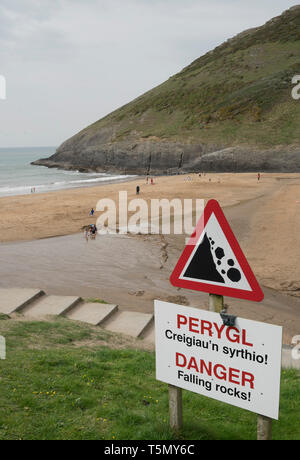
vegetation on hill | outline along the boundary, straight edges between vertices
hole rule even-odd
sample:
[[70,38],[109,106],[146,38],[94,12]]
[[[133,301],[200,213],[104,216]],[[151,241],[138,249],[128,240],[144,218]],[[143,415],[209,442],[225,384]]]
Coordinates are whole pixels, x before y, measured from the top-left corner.
[[300,74],[300,6],[289,10],[260,27],[243,32],[195,61],[166,82],[143,95],[87,128],[92,132],[107,126],[115,125],[116,129],[113,141],[117,142],[131,135],[141,139],[157,138],[167,140],[198,142],[218,142],[230,145],[238,142],[268,145],[300,143],[300,133],[298,128],[300,120],[300,102],[292,99],[291,95],[293,75]]

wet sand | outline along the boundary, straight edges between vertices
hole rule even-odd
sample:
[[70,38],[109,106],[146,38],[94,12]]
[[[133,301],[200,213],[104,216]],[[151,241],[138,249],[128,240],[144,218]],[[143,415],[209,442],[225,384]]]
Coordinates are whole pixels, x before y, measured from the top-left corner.
[[[82,226],[91,221],[87,214],[91,206],[95,207],[98,198],[116,196],[118,190],[129,190],[129,199],[135,197],[135,182],[85,189],[52,193],[41,195],[0,199],[0,210],[1,220],[0,237],[3,242],[0,247],[0,287],[36,287],[44,289],[48,294],[80,295],[86,298],[101,298],[109,302],[119,304],[120,308],[152,312],[154,298],[203,308],[207,308],[208,294],[174,288],[169,281],[169,276],[184,246],[184,236],[139,235],[135,236],[119,235],[99,236],[96,241],[86,242],[82,232],[78,233]],[[229,312],[248,318],[284,325],[284,342],[290,345],[292,336],[300,334],[300,268],[298,264],[300,241],[299,228],[300,175],[264,174],[261,183],[257,183],[255,174],[221,174],[202,177],[191,175],[191,182],[182,176],[157,178],[155,186],[145,185],[140,181],[142,198],[215,198],[219,200],[249,262],[264,290],[265,298],[262,303],[249,302],[225,297],[225,301],[230,307]],[[18,217],[19,229],[24,227],[24,232],[10,232],[9,228]],[[41,230],[38,236],[51,236],[52,238],[34,240],[37,236],[35,225]],[[41,229],[44,221],[49,223],[47,229]],[[53,237],[64,233],[72,233],[66,236]],[[32,241],[8,241],[27,239]]]

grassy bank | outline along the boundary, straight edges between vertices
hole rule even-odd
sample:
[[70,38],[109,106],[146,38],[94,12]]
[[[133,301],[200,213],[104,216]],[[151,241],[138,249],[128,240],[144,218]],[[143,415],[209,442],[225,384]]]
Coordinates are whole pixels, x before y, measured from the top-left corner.
[[[202,439],[256,439],[256,415],[189,392],[184,392],[184,428],[179,437],[169,429],[167,385],[155,380],[155,357],[153,353],[142,348],[140,343],[105,332],[99,328],[91,327],[61,319],[47,322],[25,322],[21,318],[9,319],[2,317],[0,321],[0,334],[7,338],[7,359],[0,362],[0,439],[134,439],[160,440],[183,439],[191,440]],[[300,385],[299,374],[295,371],[284,371],[282,375],[280,420],[273,423],[273,439],[300,439],[299,421],[300,415]]]

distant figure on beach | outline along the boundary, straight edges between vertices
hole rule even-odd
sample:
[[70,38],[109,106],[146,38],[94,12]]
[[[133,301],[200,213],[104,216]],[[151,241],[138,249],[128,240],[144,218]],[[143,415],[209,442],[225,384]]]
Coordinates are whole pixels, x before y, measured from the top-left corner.
[[148,174],[146,177],[146,184],[148,184],[149,178]]
[[96,237],[97,229],[96,225],[92,224],[90,228],[89,235],[91,239],[95,239]]
[[136,194],[139,195],[140,189],[139,185],[137,185],[136,190]]
[[154,182],[152,177],[151,180],[151,185],[154,185]]
[[260,181],[260,173],[258,173],[257,176],[257,180]]
[[91,216],[95,215],[94,214],[94,209],[92,208],[89,214]]

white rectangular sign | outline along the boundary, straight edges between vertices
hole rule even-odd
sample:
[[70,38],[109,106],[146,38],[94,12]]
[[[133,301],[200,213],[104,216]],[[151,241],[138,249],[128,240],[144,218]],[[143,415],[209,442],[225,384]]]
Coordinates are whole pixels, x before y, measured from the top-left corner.
[[282,340],[282,327],[265,323],[240,318],[236,319],[235,326],[231,327],[224,325],[220,314],[156,300],[155,302],[156,378],[161,381],[262,415],[278,420],[279,410]]

